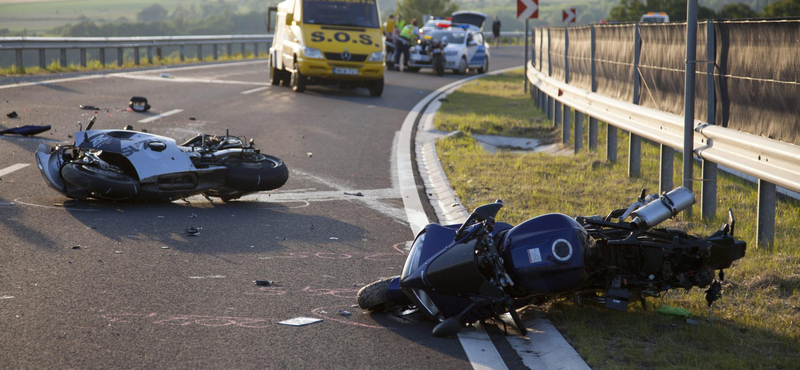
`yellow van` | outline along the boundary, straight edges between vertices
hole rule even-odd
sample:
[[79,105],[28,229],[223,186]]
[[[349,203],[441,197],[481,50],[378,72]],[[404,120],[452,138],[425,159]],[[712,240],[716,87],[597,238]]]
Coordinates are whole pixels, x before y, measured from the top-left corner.
[[286,0],[277,6],[277,20],[269,60],[272,85],[285,84],[297,92],[303,92],[307,85],[337,83],[343,87],[368,87],[371,96],[381,96],[384,84],[384,45],[377,0]]

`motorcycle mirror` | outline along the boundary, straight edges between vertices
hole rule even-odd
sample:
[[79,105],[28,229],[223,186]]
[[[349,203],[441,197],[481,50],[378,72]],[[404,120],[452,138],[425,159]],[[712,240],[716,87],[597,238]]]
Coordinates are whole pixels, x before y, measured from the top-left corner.
[[435,326],[432,333],[436,337],[445,337],[455,335],[459,333],[461,329],[461,324],[460,319],[456,316],[449,318]]
[[92,130],[91,129],[92,127],[95,122],[96,122],[97,118],[96,116],[93,116],[90,120],[88,124],[87,123],[86,131]]
[[489,204],[486,204],[479,207],[474,210],[473,213],[477,218],[478,222],[480,222],[494,217],[499,211],[503,206],[503,203],[493,203]]

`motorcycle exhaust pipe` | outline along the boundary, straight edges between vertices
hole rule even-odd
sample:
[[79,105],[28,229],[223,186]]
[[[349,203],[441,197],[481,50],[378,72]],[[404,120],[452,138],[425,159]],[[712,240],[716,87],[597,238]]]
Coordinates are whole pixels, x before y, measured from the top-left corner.
[[653,227],[687,209],[695,203],[695,199],[691,191],[684,187],[678,187],[631,213],[634,218],[630,224],[633,229],[646,230]]

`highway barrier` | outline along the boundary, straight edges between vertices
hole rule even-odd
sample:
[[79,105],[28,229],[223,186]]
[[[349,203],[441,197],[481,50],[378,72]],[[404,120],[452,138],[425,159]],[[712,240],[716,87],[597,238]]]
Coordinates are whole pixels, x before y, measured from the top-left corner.
[[702,162],[702,179],[691,179],[701,182],[701,211],[704,218],[716,216],[717,192],[717,165],[755,178],[758,184],[758,219],[756,241],[761,246],[771,248],[773,244],[777,186],[800,193],[800,132],[797,128],[797,102],[800,98],[800,59],[796,58],[796,35],[800,30],[800,20],[765,20],[761,21],[704,21],[698,23],[698,49],[701,60],[685,61],[686,23],[595,25],[579,27],[547,27],[534,29],[533,55],[526,73],[533,100],[562,131],[564,143],[573,142],[575,152],[583,149],[584,117],[588,117],[588,148],[596,151],[599,121],[606,122],[608,129],[607,158],[616,162],[617,128],[630,133],[628,173],[633,177],[640,176],[641,156],[641,137],[661,145],[660,192],[673,189],[673,151],[682,151],[684,130],[683,99],[685,63],[704,64],[697,71],[693,155]]

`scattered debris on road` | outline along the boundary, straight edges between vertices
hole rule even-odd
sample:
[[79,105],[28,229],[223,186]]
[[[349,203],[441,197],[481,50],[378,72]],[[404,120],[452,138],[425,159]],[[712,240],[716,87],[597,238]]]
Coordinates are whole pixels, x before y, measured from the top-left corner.
[[438,101],[443,102],[450,102],[448,101],[450,100],[445,97],[441,97],[443,98],[439,98]]
[[79,108],[83,110],[91,110],[96,111],[94,110],[98,110],[102,109],[96,106],[90,105],[80,105]]
[[659,308],[654,310],[654,311],[665,315],[681,317],[689,318],[692,316],[690,311],[683,308],[679,308],[673,307],[667,305],[663,305]]
[[148,103],[147,99],[144,97],[137,97],[135,96],[130,99],[129,103],[129,107],[132,111],[142,112],[148,111],[151,107]]
[[187,217],[192,218],[196,218],[198,217],[195,213],[191,213],[191,215]]
[[17,112],[15,111],[13,111],[7,114],[8,119],[9,118],[17,118],[18,116]]
[[165,78],[171,78],[174,77],[170,74],[168,73],[162,73],[161,72],[160,77]]
[[278,324],[290,326],[303,326],[318,323],[324,321],[318,318],[300,317],[295,318],[278,322]]
[[344,192],[345,195],[356,196],[362,196],[364,195],[360,192],[352,193],[354,192]]
[[189,120],[194,121],[197,119],[194,117],[189,117]]
[[314,156],[313,155],[313,153],[311,152],[307,152],[307,156],[310,157]]
[[279,283],[277,281],[263,280],[255,280],[254,283],[255,285],[264,286],[271,286],[276,285]]
[[77,249],[81,249],[81,246],[80,245],[76,245],[72,247],[73,250]]
[[186,234],[187,232],[188,236],[197,236],[199,233],[199,229],[191,226],[190,227],[186,229]]
[[338,312],[339,315],[348,317],[351,316],[351,313],[348,311],[341,309],[339,309]]
[[25,136],[32,136],[47,131],[51,129],[51,125],[42,126],[27,125],[23,126],[19,126],[14,128],[7,129],[0,131],[0,135],[11,134],[15,134]]
[[339,239],[336,237],[331,237],[330,236],[329,240],[335,241]]

